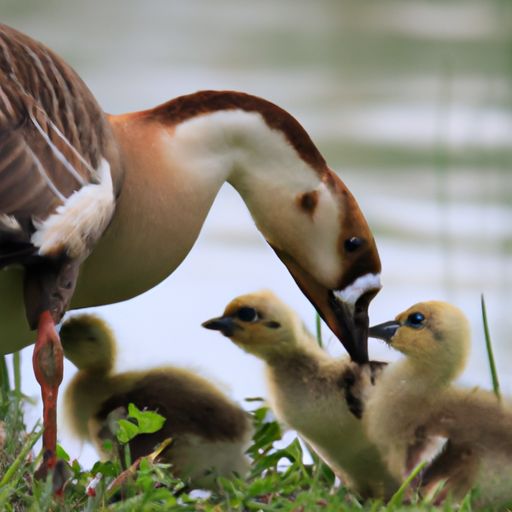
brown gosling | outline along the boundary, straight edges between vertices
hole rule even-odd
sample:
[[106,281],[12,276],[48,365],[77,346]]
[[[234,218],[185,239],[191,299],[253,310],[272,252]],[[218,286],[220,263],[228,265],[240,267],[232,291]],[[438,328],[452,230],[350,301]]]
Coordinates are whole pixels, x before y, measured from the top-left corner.
[[219,331],[248,353],[255,355],[266,363],[266,375],[270,404],[278,419],[296,431],[333,470],[340,479],[363,497],[388,497],[396,490],[398,483],[387,470],[376,448],[368,439],[363,429],[361,418],[365,401],[379,372],[380,364],[360,365],[354,363],[347,357],[335,359],[324,351],[294,312],[269,291],[261,291],[236,298],[228,304],[222,316],[203,323],[204,327]]
[[162,460],[171,463],[173,474],[189,481],[193,487],[214,488],[216,476],[230,477],[235,473],[242,475],[248,471],[249,463],[245,452],[249,445],[252,433],[252,426],[248,414],[210,382],[189,370],[169,366],[140,371],[133,371],[115,374],[113,370],[116,354],[116,343],[113,333],[104,321],[93,315],[74,316],[63,324],[60,333],[66,357],[80,369],[70,383],[65,394],[65,405],[68,421],[75,435],[81,439],[92,442],[105,458],[109,455],[102,450],[105,440],[114,438],[111,427],[112,420],[126,417],[129,403],[133,403],[140,409],[155,410],[167,419],[161,431],[151,434],[140,434],[129,442],[132,460],[151,453],[158,444],[168,438],[172,439],[171,446],[162,454]]
[[376,444],[394,476],[403,479],[421,462],[427,460],[427,465],[416,482],[424,494],[433,494],[437,488],[436,502],[440,503],[450,496],[454,500],[461,500],[471,488],[477,489],[475,506],[502,507],[512,502],[512,409],[509,404],[500,403],[494,394],[477,388],[467,389],[451,385],[465,367],[470,348],[470,330],[468,321],[461,310],[447,303],[433,301],[416,304],[398,315],[395,320],[370,328],[370,336],[384,339],[393,348],[403,353],[407,357],[385,368],[374,392],[368,401],[364,421],[369,436]]

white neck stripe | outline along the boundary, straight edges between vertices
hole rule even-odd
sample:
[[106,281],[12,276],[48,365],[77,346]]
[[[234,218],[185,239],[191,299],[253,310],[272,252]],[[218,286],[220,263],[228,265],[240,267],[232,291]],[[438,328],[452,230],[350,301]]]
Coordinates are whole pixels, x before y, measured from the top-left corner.
[[351,284],[342,290],[334,290],[333,293],[336,298],[342,302],[354,305],[359,298],[365,293],[370,290],[376,290],[381,289],[380,274],[371,274],[369,273],[358,278]]

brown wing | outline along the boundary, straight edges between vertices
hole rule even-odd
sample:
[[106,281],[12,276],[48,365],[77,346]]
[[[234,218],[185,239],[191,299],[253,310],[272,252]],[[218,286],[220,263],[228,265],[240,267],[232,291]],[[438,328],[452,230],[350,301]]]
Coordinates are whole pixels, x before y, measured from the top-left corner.
[[466,389],[453,389],[439,408],[433,412],[426,427],[430,435],[441,435],[457,443],[475,445],[484,450],[495,450],[512,456],[512,406],[505,401],[501,404],[492,393],[478,388]]
[[[423,471],[421,477],[422,492],[427,493],[436,487],[440,482],[444,482],[444,487],[438,498],[440,502],[450,493],[457,498],[463,497],[472,486],[482,456],[503,455],[512,456],[512,408],[506,404],[502,404],[489,392],[477,389],[453,389],[444,399],[418,431],[422,434],[418,438],[425,445],[428,440],[440,436],[446,440],[442,450],[433,458]],[[411,446],[408,455],[411,462],[419,462],[417,450],[421,443],[416,446]],[[413,469],[411,463],[409,469]]]
[[[0,221],[0,262],[27,243],[33,230],[32,219],[44,220],[75,191],[87,184],[96,181],[95,171],[102,157],[108,158],[112,144],[112,136],[104,115],[86,86],[70,67],[43,45],[4,25],[0,25],[0,215],[4,214]],[[20,223],[21,229],[13,229],[13,225],[5,222],[6,214]]]
[[[126,392],[115,394],[103,402],[95,417],[100,425],[105,425],[111,413],[117,414],[122,411],[121,417],[125,415],[131,402],[139,408],[156,411],[166,418],[163,428],[154,434],[143,434],[136,437],[130,444],[131,453],[133,458],[149,454],[157,444],[168,438],[172,438],[179,442],[183,436],[192,434],[209,441],[235,441],[242,438],[249,427],[249,417],[242,409],[218,392],[212,391],[210,387],[199,379],[184,377],[180,370],[173,369],[161,370],[154,370],[133,383],[132,388]],[[100,438],[109,438],[108,427],[102,429],[98,434]]]
[[194,434],[213,441],[218,440],[233,440],[241,437],[247,428],[248,421],[246,413],[240,408],[219,392],[212,391],[209,385],[204,384],[201,380],[185,378],[179,370],[154,370],[135,382],[130,390],[124,393],[115,394],[103,403],[96,416],[97,421],[104,421],[110,412],[120,407],[128,408],[128,403],[133,403],[140,409],[156,410],[163,416],[168,419],[160,435],[166,437],[187,433]]
[[421,476],[421,492],[425,496],[435,491],[438,486],[442,486],[435,498],[435,504],[440,505],[450,495],[456,499],[461,499],[471,490],[479,465],[478,455],[474,451],[472,446],[454,442],[448,440],[443,449],[430,463],[424,470]]

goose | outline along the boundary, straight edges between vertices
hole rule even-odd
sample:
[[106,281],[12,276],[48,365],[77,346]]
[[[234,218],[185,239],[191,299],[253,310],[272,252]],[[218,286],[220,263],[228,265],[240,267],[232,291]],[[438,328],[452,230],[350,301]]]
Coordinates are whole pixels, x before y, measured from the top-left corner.
[[389,498],[398,487],[398,482],[387,469],[375,445],[371,443],[363,429],[361,418],[365,409],[365,403],[372,391],[382,365],[376,362],[364,365],[355,364],[349,357],[334,358],[322,349],[295,313],[270,291],[265,290],[236,297],[226,307],[222,316],[213,318],[203,323],[205,328],[219,331],[245,351],[263,360],[265,364],[269,403],[277,418],[296,431],[333,470],[345,484],[363,497]]
[[464,368],[470,349],[470,330],[468,320],[460,309],[446,302],[431,301],[416,304],[397,316],[394,320],[370,328],[370,336],[383,339],[393,348],[403,353],[405,357],[385,368],[377,386],[367,402],[366,414],[363,419],[368,434],[378,447],[392,474],[397,478],[403,479],[422,461],[428,462],[417,483],[423,495],[433,494],[438,504],[448,498],[459,501],[473,488],[477,490],[474,505],[478,507],[502,507],[512,504],[512,488],[509,483],[512,472],[512,408],[509,402],[501,403],[493,393],[477,388],[456,387],[453,382]]
[[113,371],[116,353],[116,343],[114,335],[105,321],[95,315],[83,314],[74,316],[64,322],[60,331],[60,335],[65,355],[78,369],[65,392],[64,405],[68,422],[74,435],[83,440],[92,442],[104,457],[113,455],[104,450],[104,441],[114,439],[112,424],[114,420],[127,417],[128,404],[133,403],[140,409],[154,410],[166,418],[163,428],[154,434],[140,434],[129,442],[130,452],[133,460],[151,453],[157,445],[170,437],[172,445],[160,456],[164,461],[170,463],[173,473],[185,480],[190,480],[193,487],[214,488],[217,476],[229,477],[235,474],[244,475],[249,470],[249,462],[245,452],[249,446],[253,430],[249,414],[222,393],[217,387],[201,376],[187,369],[169,366],[145,370],[117,373]]
[[240,193],[260,232],[356,363],[367,361],[368,304],[380,288],[380,262],[373,235],[352,193],[330,168],[300,123],[283,109],[262,98],[236,91],[202,91],[178,97],[149,110],[119,115],[105,115],[80,77],[50,49],[8,26],[0,26],[0,351],[8,354],[35,342],[32,364],[42,392],[44,424],[43,449],[45,468],[55,465],[57,395],[62,376],[62,349],[56,327],[66,310],[105,305],[127,300],[152,288],[178,268],[194,244],[213,201],[223,183],[228,182]]

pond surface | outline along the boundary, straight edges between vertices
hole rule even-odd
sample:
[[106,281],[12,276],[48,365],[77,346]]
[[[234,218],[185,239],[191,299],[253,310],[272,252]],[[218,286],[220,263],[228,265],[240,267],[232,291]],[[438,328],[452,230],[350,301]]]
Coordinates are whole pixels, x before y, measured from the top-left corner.
[[[148,108],[178,95],[206,88],[243,90],[270,99],[294,114],[302,122],[329,162],[355,194],[374,231],[382,258],[384,288],[371,305],[372,322],[385,321],[415,302],[433,298],[452,301],[464,309],[472,321],[474,339],[473,354],[462,382],[489,386],[480,312],[480,293],[485,293],[498,368],[506,392],[512,393],[511,355],[512,217],[512,64],[510,58],[512,26],[511,6],[505,1],[317,1],[300,0],[241,2],[235,0],[182,2],[165,0],[139,3],[135,0],[22,2],[0,0],[3,21],[48,44],[73,65],[91,88],[106,111],[117,113]],[[222,383],[237,400],[265,394],[261,364],[219,336],[200,327],[202,321],[220,313],[233,296],[262,288],[271,288],[300,313],[308,325],[314,326],[314,312],[257,231],[239,196],[226,185],[217,199],[197,243],[183,265],[164,283],[130,302],[96,309],[114,326],[121,347],[118,367],[122,370],[166,364],[187,365]],[[38,393],[32,373],[30,349],[23,351],[23,390],[32,396]],[[85,464],[95,459],[93,452],[62,436],[64,445]],[[371,353],[375,358],[390,359],[396,355],[372,340]],[[325,329],[329,350],[336,354],[343,353],[339,344]],[[67,363],[65,382],[75,370]],[[29,423],[40,413],[29,410]]]

